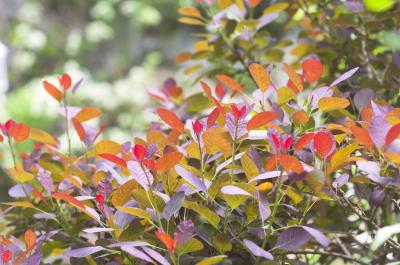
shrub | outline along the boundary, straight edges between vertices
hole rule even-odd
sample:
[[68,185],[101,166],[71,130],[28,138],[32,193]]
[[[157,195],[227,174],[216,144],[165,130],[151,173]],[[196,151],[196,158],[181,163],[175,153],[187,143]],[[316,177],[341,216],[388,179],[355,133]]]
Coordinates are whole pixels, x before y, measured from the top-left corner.
[[[153,111],[159,121],[151,123],[144,137],[122,143],[100,138],[106,126],[93,127],[92,120],[101,118],[101,110],[94,107],[73,108],[68,102],[81,84],[65,73],[58,78],[58,85],[44,80],[43,87],[53,99],[59,102],[67,136],[65,148],[50,133],[10,120],[1,125],[0,141],[8,145],[14,165],[6,170],[17,183],[8,193],[16,200],[2,203],[2,238],[0,246],[1,262],[5,264],[68,264],[72,263],[105,264],[303,264],[331,264],[341,261],[346,264],[386,264],[399,260],[400,245],[397,240],[399,212],[400,110],[375,97],[373,93],[358,92],[354,96],[340,90],[344,83],[359,73],[358,67],[347,69],[337,78],[332,78],[317,56],[308,56],[297,63],[265,66],[257,63],[243,64],[247,81],[245,86],[229,75],[219,72],[215,77],[215,86],[200,80],[203,92],[187,96],[174,79],[167,79],[160,90],[149,92],[160,106]],[[34,141],[32,153],[18,155],[15,146],[25,141]],[[83,147],[74,151],[71,145],[72,138],[79,138]]]

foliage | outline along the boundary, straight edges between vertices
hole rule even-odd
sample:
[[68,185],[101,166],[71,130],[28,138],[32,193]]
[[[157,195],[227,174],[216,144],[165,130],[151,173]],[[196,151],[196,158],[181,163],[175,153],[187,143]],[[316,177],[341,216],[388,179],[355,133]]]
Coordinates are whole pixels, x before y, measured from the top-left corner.
[[[159,120],[150,124],[144,137],[120,143],[102,137],[107,127],[96,125],[103,115],[102,109],[89,106],[80,108],[70,105],[71,99],[85,84],[64,72],[57,81],[43,80],[43,90],[60,106],[66,137],[65,149],[57,138],[43,130],[10,120],[1,125],[0,142],[8,146],[14,165],[6,170],[17,183],[8,193],[16,200],[1,203],[1,227],[0,259],[3,264],[68,264],[72,263],[105,264],[298,264],[302,262],[308,264],[386,264],[400,260],[398,237],[399,230],[400,148],[400,109],[377,97],[372,90],[343,90],[349,82],[364,73],[358,66],[345,69],[335,78],[337,72],[323,62],[326,57],[306,56],[290,63],[262,65],[268,63],[261,57],[247,57],[238,69],[235,62],[239,57],[207,53],[210,59],[229,65],[232,71],[220,70],[206,73],[215,80],[215,84],[201,80],[202,91],[188,96],[173,78],[167,79],[159,90],[150,90],[149,95],[160,105],[151,111]],[[204,21],[197,8],[189,7],[179,11],[189,18],[182,22]],[[35,143],[31,153],[16,153],[16,146],[28,142]],[[270,12],[278,12],[290,6],[278,3]],[[82,142],[79,150],[72,149],[71,142],[74,138]],[[232,8],[229,1],[217,1],[221,9]],[[261,1],[246,1],[247,11],[258,5]],[[235,53],[235,48],[221,46],[221,52]]]

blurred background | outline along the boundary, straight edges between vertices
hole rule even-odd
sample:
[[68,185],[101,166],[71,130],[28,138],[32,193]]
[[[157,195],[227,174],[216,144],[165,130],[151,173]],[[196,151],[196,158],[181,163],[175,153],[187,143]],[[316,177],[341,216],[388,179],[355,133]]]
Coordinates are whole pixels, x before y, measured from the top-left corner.
[[[181,83],[185,84],[185,75],[178,71],[175,58],[179,53],[190,48],[194,42],[189,27],[178,23],[177,8],[193,3],[189,0],[56,0],[0,0],[0,122],[5,122],[9,117],[33,127],[41,128],[59,136],[63,131],[62,122],[59,121],[58,104],[46,94],[42,86],[42,81],[49,78],[54,78],[64,72],[70,73],[74,81],[85,79],[70,104],[77,106],[91,105],[101,108],[104,114],[102,122],[109,125],[104,136],[121,142],[132,139],[144,129],[146,119],[151,119],[145,109],[150,104],[147,92],[148,88],[158,88],[166,78],[174,75]],[[6,186],[10,185],[2,169],[0,175],[0,195],[0,199],[6,197]],[[0,149],[1,165],[10,165],[10,159],[4,149]],[[19,151],[30,148],[22,144]]]

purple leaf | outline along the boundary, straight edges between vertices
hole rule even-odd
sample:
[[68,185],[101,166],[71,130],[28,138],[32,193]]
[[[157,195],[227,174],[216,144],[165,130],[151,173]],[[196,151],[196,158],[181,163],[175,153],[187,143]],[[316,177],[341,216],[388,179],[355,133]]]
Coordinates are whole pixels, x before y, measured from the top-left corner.
[[226,114],[226,124],[225,126],[228,131],[233,139],[238,139],[248,133],[247,128],[247,122],[244,118],[243,120],[242,118],[236,121],[236,120],[232,113],[230,112]]
[[278,13],[270,13],[272,14],[268,14],[263,16],[259,18],[259,22],[257,26],[257,30],[265,26],[275,20],[279,15]]
[[107,198],[112,192],[112,185],[111,181],[107,178],[104,178],[99,182],[98,187],[98,193],[104,196],[104,198]]
[[75,84],[72,89],[72,92],[73,94],[77,91],[84,79],[82,78],[76,83]]
[[[232,163],[232,158],[230,158],[228,159],[224,162],[218,165],[218,167],[216,169],[215,174],[217,174],[224,168],[228,165]],[[246,152],[242,152],[240,153],[235,155],[235,160],[237,160],[241,158],[245,153]]]
[[333,187],[337,189],[344,185],[344,184],[348,183],[349,178],[349,174],[345,173],[336,178],[334,182],[332,184]]
[[348,71],[341,75],[341,76],[331,83],[329,87],[335,86],[341,82],[346,80],[352,76],[359,68],[360,67],[355,67],[357,68],[354,68]]
[[372,174],[379,175],[381,170],[380,167],[379,163],[370,161],[357,161],[356,163],[359,169],[364,172],[368,174]]
[[151,173],[147,169],[143,169],[139,163],[140,162],[134,161],[128,161],[127,166],[129,170],[130,170],[133,177],[146,191],[148,191],[150,186],[153,184],[154,179]]
[[10,196],[14,198],[23,198],[29,196],[32,192],[32,188],[30,185],[26,184],[17,184],[15,185],[9,189],[8,193],[9,195]]
[[389,123],[386,121],[384,117],[380,116],[374,116],[371,121],[368,130],[374,144],[379,148],[384,146],[385,144],[385,140],[387,133],[391,127]]
[[251,194],[244,190],[238,187],[232,185],[228,185],[221,188],[221,192],[228,195],[237,195],[252,196]]
[[108,245],[107,247],[111,248],[120,247],[139,247],[146,246],[150,245],[146,242],[142,241],[125,241],[123,242],[119,242]]
[[127,246],[122,246],[121,249],[122,250],[133,256],[137,258],[148,262],[153,263],[153,261],[148,255],[137,249],[133,247]]
[[54,186],[53,188],[54,183],[52,179],[49,174],[48,174],[43,170],[39,170],[38,175],[38,177],[37,177],[40,183],[45,190],[50,193],[53,192],[54,188]]
[[112,228],[98,227],[94,227],[96,228],[87,228],[82,230],[83,232],[88,233],[94,233],[107,232],[114,231],[114,229]]
[[42,256],[43,256],[41,251],[39,250],[35,251],[34,253],[29,256],[28,260],[28,264],[31,265],[37,265],[41,264]]
[[175,215],[181,208],[185,200],[185,194],[182,190],[181,192],[175,193],[165,206],[162,214],[163,218],[167,220],[167,221],[171,219],[171,217]]
[[179,165],[177,165],[176,164],[175,169],[180,176],[188,182],[199,190],[203,191],[203,192],[207,193],[207,189],[204,183],[196,176],[191,172]]
[[257,181],[258,180],[262,180],[266,179],[275,178],[281,175],[282,174],[282,175],[286,175],[286,173],[283,173],[280,171],[270,171],[265,173],[264,173],[257,176],[251,179],[249,182]]
[[273,256],[268,252],[263,249],[250,240],[244,239],[243,242],[249,250],[253,255],[258,257],[262,257],[269,260],[273,260]]
[[250,150],[248,154],[251,159],[255,164],[257,167],[259,171],[259,172],[263,172],[263,167],[260,155],[259,154],[254,147],[250,147]]
[[262,193],[258,192],[257,191],[259,215],[263,223],[266,219],[268,219],[271,213],[271,211],[268,200],[267,199]]
[[190,220],[186,220],[181,222],[180,222],[176,228],[175,232],[174,233],[174,237],[178,239],[178,245],[182,245],[188,240],[194,236],[196,232],[195,229],[194,223]]
[[276,247],[286,250],[293,250],[303,246],[304,245],[309,241],[310,241],[312,237],[307,231],[300,227],[293,227],[295,228],[290,228],[280,234],[278,238]]
[[370,89],[361,89],[355,94],[354,99],[354,103],[357,109],[360,110],[364,108],[369,106],[370,103],[374,96],[374,92]]
[[330,241],[323,233],[318,230],[314,228],[312,228],[308,226],[301,226],[304,230],[308,232],[315,240],[323,246],[326,247],[329,245]]
[[346,8],[355,13],[363,12],[364,11],[364,7],[361,1],[347,1],[343,4],[347,7]]
[[100,246],[95,246],[93,247],[87,247],[70,250],[65,253],[66,256],[74,257],[78,258],[82,258],[93,254],[100,251],[104,250],[104,248]]
[[152,258],[162,265],[170,265],[170,263],[164,257],[154,250],[152,249],[147,247],[143,247],[142,250],[145,252]]

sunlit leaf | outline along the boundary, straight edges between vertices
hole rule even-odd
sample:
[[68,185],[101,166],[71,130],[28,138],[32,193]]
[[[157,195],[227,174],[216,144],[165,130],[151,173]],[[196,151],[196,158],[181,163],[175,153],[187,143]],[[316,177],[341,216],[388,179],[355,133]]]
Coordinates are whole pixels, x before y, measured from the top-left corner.
[[234,91],[239,92],[243,92],[243,86],[242,86],[238,83],[232,78],[226,75],[221,75],[223,74],[216,76],[217,80],[219,81]]
[[84,122],[98,117],[102,115],[102,113],[100,109],[93,107],[86,107],[82,109],[73,117],[78,121],[80,122]]
[[343,98],[335,97],[322,97],[318,102],[318,109],[324,111],[329,111],[343,109],[347,108],[350,104],[350,103],[347,99]]
[[249,70],[254,80],[261,91],[264,92],[267,90],[270,84],[270,78],[268,73],[264,67],[260,64],[254,63],[249,66]]
[[266,111],[264,112],[258,113],[252,117],[249,121],[247,125],[247,130],[252,130],[265,126],[272,121],[277,118],[277,116],[276,112],[270,111]]
[[184,131],[184,125],[178,117],[177,115],[167,109],[159,108],[158,110],[157,108],[157,113],[164,122],[171,128],[176,130],[181,133],[185,132]]
[[43,85],[48,94],[58,101],[59,103],[62,100],[63,96],[62,92],[56,88],[56,87],[47,81],[45,81],[44,80]]

